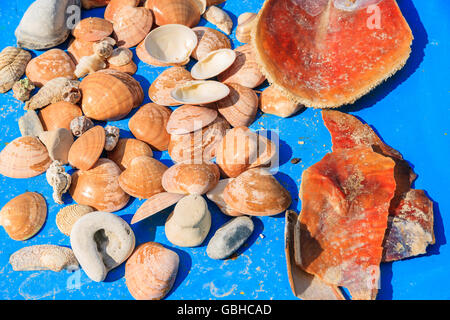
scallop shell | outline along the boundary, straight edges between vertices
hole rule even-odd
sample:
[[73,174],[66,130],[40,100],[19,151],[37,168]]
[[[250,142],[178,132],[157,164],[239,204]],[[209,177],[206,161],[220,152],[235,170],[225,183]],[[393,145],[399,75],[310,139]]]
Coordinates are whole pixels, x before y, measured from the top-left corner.
[[113,21],[115,14],[121,9],[126,6],[137,7],[140,1],[141,0],[111,0],[109,4],[107,6],[104,13],[104,17],[106,20]]
[[207,126],[211,123],[216,119],[218,114],[216,110],[210,108],[188,105],[183,105],[175,110],[170,116],[166,127],[168,134],[184,134],[196,131],[201,129]]
[[52,162],[44,145],[36,137],[28,136],[17,138],[7,145],[0,153],[0,174],[12,178],[28,178],[36,176],[46,171]]
[[198,45],[191,54],[194,59],[200,60],[207,56],[210,52],[215,51],[221,49],[230,49],[231,45],[230,41],[226,35],[221,32],[211,28],[199,26],[192,29],[196,35],[198,40]]
[[275,215],[284,211],[291,205],[291,197],[289,193],[267,170],[259,168],[254,168],[246,171],[229,183],[225,188],[223,195],[225,203],[233,209],[242,213],[254,216],[266,216]]
[[156,194],[146,200],[136,212],[131,220],[131,224],[133,224],[143,220],[171,206],[178,202],[178,201],[185,196],[183,194],[179,194],[163,192]]
[[198,80],[196,81],[189,81],[183,84],[177,85],[174,90],[171,91],[171,96],[173,99],[181,104],[207,104],[218,101],[224,98],[229,95],[230,91],[229,87],[217,81],[209,80]]
[[101,18],[95,17],[90,17],[81,20],[75,27],[72,32],[73,36],[77,39],[83,41],[87,41],[92,42],[99,41],[112,34],[113,30],[113,26],[111,22]]
[[145,142],[135,139],[119,139],[119,140],[116,146],[112,151],[108,152],[108,158],[115,162],[119,166],[121,170],[125,170],[129,165],[133,159],[141,156],[145,156],[152,157],[153,153],[151,149]]
[[150,103],[141,107],[129,121],[129,128],[135,137],[149,144],[154,149],[161,151],[167,150],[170,138],[166,128],[168,120],[171,114],[171,110],[168,108],[154,103]]
[[105,69],[107,70],[101,70],[97,73],[112,75],[126,84],[131,92],[134,98],[133,107],[137,107],[141,105],[144,99],[144,93],[142,88],[139,82],[131,76],[129,74],[115,70],[109,69]]
[[214,51],[213,51],[208,54],[194,65],[191,70],[191,74],[194,79],[202,80],[212,78],[216,76],[221,73],[227,69],[232,65],[236,58],[236,54],[233,50],[229,49],[219,49]]
[[82,6],[84,9],[88,9],[100,7],[103,7],[109,4],[111,0],[81,0],[82,4]]
[[225,11],[220,8],[216,6],[209,6],[202,16],[206,20],[214,25],[220,30],[229,35],[231,34],[231,32],[233,25],[232,19],[230,17]]
[[100,126],[95,126],[87,131],[78,138],[72,145],[69,151],[68,159],[71,166],[78,168],[82,170],[88,170],[94,166],[94,165],[100,157],[105,145],[105,130]]
[[260,85],[265,81],[265,77],[261,72],[258,64],[254,55],[252,46],[249,43],[244,45],[236,48],[235,51],[237,56],[235,61],[232,66],[222,73],[217,76],[218,80],[225,83],[236,83],[249,88],[254,88]]
[[145,7],[153,11],[155,18],[155,23],[159,26],[170,24],[179,24],[184,25],[188,27],[194,27],[199,23],[201,15],[201,10],[195,0],[146,0]]
[[75,64],[79,64],[78,63],[82,57],[86,56],[90,56],[94,54],[94,50],[93,47],[95,43],[95,42],[82,41],[78,39],[73,39],[70,43],[67,50],[70,57],[71,57]]
[[65,101],[61,101],[50,105],[40,110],[39,117],[41,121],[45,131],[50,131],[55,130],[60,128],[64,128],[70,131],[70,123],[73,119],[77,117],[82,116],[82,112],[79,106]]
[[259,102],[259,106],[261,110],[265,113],[273,114],[284,118],[288,117],[292,115],[301,109],[305,108],[304,106],[298,103],[292,101],[287,98],[282,92],[282,91],[273,86],[270,86],[261,93]]
[[69,191],[72,197],[78,204],[82,204],[90,206],[100,211],[113,212],[120,210],[126,205],[129,199],[129,195],[122,190],[119,185],[118,179],[121,172],[120,168],[112,161],[101,157],[92,169],[85,171],[76,171],[72,176],[72,183]]
[[177,275],[179,264],[179,258],[177,253],[162,246],[161,244],[153,242],[148,242],[137,247],[126,263],[125,268],[125,278],[127,287],[131,295],[137,300],[161,300],[170,291],[175,281]]
[[190,163],[178,163],[168,169],[164,174],[162,180],[162,184],[166,192],[182,194],[195,194],[200,195],[204,194],[216,186],[219,180],[220,176],[218,168],[215,164],[209,163],[192,164]]
[[257,20],[256,18],[258,14],[247,12],[242,14],[238,17],[238,25],[236,29],[236,39],[241,42],[244,43],[249,43],[251,39],[251,31]]
[[58,228],[61,232],[67,236],[70,236],[71,229],[74,224],[79,218],[88,213],[96,211],[91,207],[86,205],[74,204],[61,209],[56,216],[56,224]]
[[63,77],[69,79],[75,79],[74,73],[75,69],[75,65],[72,60],[63,50],[57,49],[52,49],[33,59],[28,64],[26,70],[26,75],[37,87],[41,87],[54,78]]
[[5,230],[12,239],[21,241],[29,239],[33,236],[42,228],[47,216],[47,206],[44,198],[40,194],[33,192],[27,192],[10,200],[0,211],[0,223],[5,229]]
[[176,101],[171,97],[171,93],[177,85],[180,85],[192,80],[193,79],[189,71],[182,67],[173,67],[163,71],[153,82],[150,87],[148,93],[151,100],[156,103],[161,105],[168,106],[173,106],[180,105],[180,103]]
[[129,74],[129,75],[133,75],[136,73],[137,69],[137,65],[132,61],[131,60],[128,64],[121,66],[109,65],[107,68],[107,69],[112,70],[114,70]]
[[153,24],[153,18],[152,14],[148,9],[141,7],[137,7],[125,6],[115,13],[113,20],[114,30],[117,41],[117,45],[120,47],[126,47],[128,48],[133,47],[140,43],[147,35],[150,31]]
[[157,160],[147,156],[141,156],[133,159],[125,171],[123,171],[119,178],[119,183],[121,187],[126,193],[139,199],[147,199],[154,195],[164,191],[161,182],[163,173],[168,169],[166,165]]
[[225,179],[219,180],[219,181],[215,188],[209,191],[206,195],[208,199],[212,201],[218,206],[222,213],[223,213],[229,216],[240,216],[244,214],[238,212],[230,207],[226,204],[223,198],[223,192],[225,188],[230,182],[234,180],[233,178],[227,178],[229,179]]
[[19,48],[11,47],[6,47],[1,51],[0,56],[0,93],[4,93],[10,90],[13,86],[15,82],[21,78],[25,71],[27,65],[31,59],[31,55],[29,52]]

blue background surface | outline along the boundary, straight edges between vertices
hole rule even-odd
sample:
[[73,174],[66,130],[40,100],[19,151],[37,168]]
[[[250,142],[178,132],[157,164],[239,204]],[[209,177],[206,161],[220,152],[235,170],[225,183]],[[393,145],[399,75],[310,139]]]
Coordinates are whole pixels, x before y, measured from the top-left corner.
[[[424,189],[434,201],[436,244],[430,247],[427,255],[397,262],[383,264],[381,269],[382,287],[378,299],[450,299],[450,252],[445,235],[450,228],[450,198],[448,194],[450,177],[450,129],[449,125],[450,115],[450,49],[450,0],[397,0],[414,34],[412,54],[405,67],[390,79],[353,105],[339,109],[355,115],[372,126],[388,144],[400,151],[411,164],[418,175],[414,188]],[[206,244],[216,229],[228,220],[213,203],[209,202],[213,218],[213,224],[207,239],[202,246],[195,248],[179,248],[172,245],[164,235],[164,224],[168,210],[132,226],[139,244],[149,241],[156,241],[177,252],[180,257],[180,270],[173,289],[166,299],[295,299],[289,286],[284,255],[284,213],[273,217],[254,218],[256,230],[236,259],[223,261],[210,260],[206,254]],[[0,227],[0,299],[132,299],[125,285],[123,265],[110,272],[105,282],[93,283],[82,271],[71,273],[65,270],[59,273],[48,271],[14,272],[8,262],[10,254],[23,247],[38,244],[70,245],[69,238],[58,231],[54,218],[62,206],[53,203],[50,188],[44,174],[34,178],[20,180],[0,177],[0,206],[25,191],[37,191],[45,196],[48,206],[48,218],[43,228],[36,236],[25,242],[12,241]],[[321,159],[331,148],[330,136],[322,122],[320,110],[309,109],[288,119],[260,114],[251,128],[255,130],[265,129],[278,130],[280,137],[280,169],[276,176],[293,196],[292,210],[300,211],[301,205],[298,200],[298,188],[303,170]],[[9,93],[0,96],[0,149],[20,135],[17,119],[24,114],[23,105]],[[31,0],[0,1],[0,30],[1,48],[15,45],[14,31]],[[258,12],[264,0],[227,0],[223,7],[235,21],[242,12]],[[146,94],[145,104],[150,102],[147,92],[149,85],[164,68],[155,68],[142,63],[135,57],[138,68],[135,78],[139,80]],[[116,213],[129,222],[134,213],[143,202],[132,198],[126,208]],[[109,123],[121,128],[122,137],[131,137],[128,127],[128,119],[134,114],[135,110],[126,119]],[[170,166],[171,162],[167,153],[155,152],[155,157]],[[83,12],[83,16],[103,16],[103,8]],[[232,36],[234,48],[240,44],[235,38],[235,26]],[[294,165],[289,161],[293,158],[300,158],[301,162]],[[66,205],[74,203],[70,196],[65,196]],[[199,24],[215,27],[203,20]],[[67,49],[66,43],[60,48]]]

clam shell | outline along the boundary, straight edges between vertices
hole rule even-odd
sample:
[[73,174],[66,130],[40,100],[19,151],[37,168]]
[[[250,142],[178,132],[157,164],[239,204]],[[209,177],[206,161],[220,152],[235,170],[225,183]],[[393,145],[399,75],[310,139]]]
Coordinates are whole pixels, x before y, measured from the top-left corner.
[[13,86],[15,82],[21,78],[25,71],[26,67],[29,62],[31,58],[31,54],[27,51],[19,48],[11,47],[6,47],[1,51],[0,56],[0,93],[4,93],[10,90]]
[[82,6],[84,9],[88,9],[100,7],[103,7],[109,4],[111,0],[81,0],[82,4]]
[[137,65],[132,61],[131,60],[128,64],[121,66],[109,65],[107,68],[107,69],[112,70],[114,70],[129,74],[129,75],[133,75],[136,73],[137,69]]
[[227,69],[232,65],[236,58],[236,54],[233,50],[229,49],[220,49],[208,53],[205,57],[200,60],[193,66],[191,70],[191,74],[194,79],[202,80],[212,78],[216,76],[221,73]]
[[282,92],[282,91],[273,86],[270,86],[261,93],[259,102],[259,106],[261,110],[265,113],[273,114],[284,118],[288,117],[292,115],[304,107],[304,106],[298,103],[292,101],[287,98]]
[[135,137],[149,144],[154,149],[160,151],[167,150],[170,138],[170,136],[167,132],[166,128],[168,120],[171,114],[171,110],[168,108],[154,103],[150,103],[141,107],[129,121],[129,128]]
[[238,212],[230,207],[226,204],[223,198],[223,193],[225,188],[230,182],[234,180],[233,178],[227,178],[229,179],[225,179],[219,180],[219,181],[215,188],[209,191],[206,195],[208,199],[212,201],[218,206],[222,213],[223,213],[229,216],[240,216],[244,214]]
[[133,105],[134,108],[140,106],[142,103],[144,99],[144,93],[142,88],[139,82],[131,76],[129,74],[115,70],[109,69],[105,69],[107,70],[102,70],[98,71],[98,73],[111,75],[115,77],[120,80],[127,85],[134,98]]
[[60,128],[64,128],[70,131],[70,122],[75,118],[82,116],[82,112],[79,106],[65,101],[61,101],[50,105],[40,110],[39,117],[41,121],[45,131],[50,131],[55,130]]
[[36,176],[46,171],[52,162],[44,145],[36,137],[28,136],[17,138],[7,145],[0,153],[0,174],[12,178],[28,178]]
[[170,116],[166,127],[168,134],[184,134],[196,131],[201,129],[209,125],[216,119],[218,114],[216,110],[210,108],[188,105],[183,105],[175,110]]
[[72,60],[63,50],[57,49],[52,49],[33,59],[28,64],[26,70],[26,75],[37,87],[41,87],[50,80],[55,78],[62,77],[69,79],[75,79],[74,73],[75,69],[75,65]]
[[284,211],[291,205],[291,197],[289,193],[267,170],[259,168],[254,168],[246,171],[229,183],[225,188],[223,195],[225,203],[233,209],[242,213],[255,216],[266,216],[275,215]]
[[199,23],[201,15],[201,9],[198,3],[194,0],[146,0],[145,7],[153,11],[155,18],[155,23],[159,26],[171,24],[179,24],[184,25],[188,27],[194,27]]
[[162,192],[154,195],[144,202],[134,215],[130,223],[133,224],[143,220],[171,206],[178,202],[178,201],[185,196],[181,194],[170,193],[166,192]]
[[173,99],[181,104],[208,104],[222,99],[229,95],[230,91],[229,87],[219,82],[211,80],[199,80],[195,81],[189,81],[182,84],[176,86],[174,90],[171,91],[171,96]]
[[56,224],[59,230],[65,235],[70,236],[71,229],[74,224],[79,218],[88,213],[95,211],[92,207],[85,205],[75,204],[63,208],[57,213],[56,218]]
[[114,31],[117,41],[117,45],[120,47],[124,47],[129,48],[135,46],[144,40],[144,39],[150,31],[153,24],[153,18],[152,14],[148,9],[141,7],[124,6],[115,13],[113,20]]
[[[139,59],[143,62],[150,65],[158,67],[178,66],[184,64],[166,64],[159,61],[150,56],[150,55],[145,48],[145,38],[136,48],[136,54]],[[186,61],[182,63],[186,64],[188,62]]]
[[78,39],[72,39],[72,40],[69,45],[67,50],[70,57],[71,57],[75,64],[79,64],[78,63],[82,57],[86,56],[90,56],[94,54],[94,50],[93,47],[95,43],[95,42],[82,41]]
[[108,63],[111,65],[118,66],[118,67],[127,65],[128,64],[132,61],[133,55],[132,51],[130,49],[126,48],[117,48],[115,49],[114,49],[111,55],[108,59]]
[[112,34],[113,30],[113,25],[111,22],[101,18],[95,17],[90,17],[81,20],[75,27],[72,32],[73,36],[77,39],[83,41],[87,41],[92,42],[99,41],[107,37]]
[[179,264],[179,258],[177,253],[162,246],[161,244],[153,242],[148,242],[137,247],[126,263],[125,268],[125,278],[127,287],[131,295],[137,300],[161,300],[170,291],[175,281],[177,275]]
[[152,149],[144,142],[136,139],[119,139],[119,140],[116,146],[112,151],[108,152],[108,158],[115,162],[121,170],[125,170],[129,165],[133,159],[141,156],[145,156],[152,157],[153,155]]
[[191,54],[194,59],[200,60],[207,56],[210,52],[215,51],[221,49],[230,49],[231,45],[230,41],[226,35],[219,31],[208,27],[199,26],[192,29],[196,35],[198,40],[198,45]]
[[82,204],[90,206],[98,210],[109,212],[114,212],[124,208],[129,199],[129,195],[124,192],[119,186],[118,179],[121,173],[120,168],[112,161],[101,157],[94,166],[94,167],[86,171],[76,171],[72,176],[72,183],[69,191],[72,197],[78,204]]
[[173,106],[180,105],[180,103],[176,101],[171,97],[171,93],[177,85],[183,84],[193,79],[189,71],[182,67],[173,67],[163,71],[153,82],[150,87],[148,93],[153,102],[161,105],[168,106]]
[[99,126],[95,126],[84,133],[73,143],[69,151],[68,159],[71,166],[78,168],[82,170],[88,170],[94,166],[94,165],[100,157],[105,145],[105,131],[103,127]]
[[123,171],[119,178],[119,185],[126,193],[139,199],[147,199],[154,195],[164,191],[161,182],[162,177],[164,172],[168,169],[166,165],[157,160],[147,156],[141,156],[133,159],[125,171]]
[[216,103],[218,111],[233,127],[245,126],[247,127],[251,125],[255,119],[258,109],[258,95],[251,89],[235,83],[229,83],[228,86],[230,90],[230,94],[226,97]]
[[109,4],[107,6],[104,13],[104,17],[106,20],[113,21],[115,14],[121,9],[126,6],[137,7],[140,1],[138,0],[111,0]]
[[47,206],[44,198],[40,194],[33,192],[27,192],[10,200],[0,211],[0,223],[8,234],[12,239],[21,241],[29,239],[41,229],[46,219],[47,213]]
[[220,176],[218,168],[215,164],[209,163],[192,164],[188,163],[178,163],[168,169],[164,174],[162,180],[162,184],[166,192],[182,194],[195,194],[199,195],[204,194],[216,186],[219,180]]
[[236,55],[236,59],[232,66],[222,73],[217,76],[218,80],[225,83],[236,83],[249,88],[254,88],[260,85],[265,81],[265,77],[261,72],[258,64],[254,55],[252,46],[250,44],[246,44],[235,49]]

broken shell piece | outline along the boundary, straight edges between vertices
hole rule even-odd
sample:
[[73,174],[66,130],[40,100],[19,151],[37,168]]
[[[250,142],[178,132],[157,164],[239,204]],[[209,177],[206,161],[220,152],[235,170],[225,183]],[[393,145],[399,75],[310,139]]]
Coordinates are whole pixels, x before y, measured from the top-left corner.
[[223,213],[229,216],[239,216],[243,215],[243,214],[236,211],[230,207],[226,204],[223,198],[223,192],[225,188],[228,184],[230,182],[234,179],[232,178],[227,178],[229,179],[225,179],[219,180],[219,181],[216,186],[212,190],[208,191],[206,195],[208,199],[212,201],[218,206],[222,213]]
[[294,102],[290,100],[284,95],[282,91],[273,86],[270,86],[261,93],[260,98],[259,106],[261,110],[265,113],[273,114],[284,118],[288,117],[292,115],[304,107],[304,106],[298,103]]
[[184,25],[191,28],[195,26],[199,23],[204,5],[206,8],[206,3],[201,3],[205,1],[203,0],[146,0],[145,7],[151,10],[155,17],[155,23],[160,26],[174,24]]
[[30,238],[36,234],[42,227],[47,217],[47,207],[45,199],[40,194],[33,192],[27,192],[10,200],[0,211],[0,223],[8,234],[13,240],[18,240],[22,241]]
[[124,6],[116,12],[113,19],[114,33],[117,40],[117,45],[120,47],[124,47],[129,48],[138,45],[147,35],[150,31],[153,24],[153,15],[151,11],[146,8],[142,7]]
[[203,16],[206,20],[214,25],[219,29],[230,36],[231,32],[233,25],[232,19],[230,17],[225,11],[218,7],[214,6],[210,6],[205,12]]
[[28,101],[30,98],[31,93],[35,88],[34,84],[28,79],[27,78],[23,79],[22,79],[15,82],[12,88],[13,92],[13,97],[23,102]]
[[150,32],[145,39],[145,47],[150,56],[158,61],[167,64],[180,63],[184,63],[188,61],[192,52],[197,46],[198,42],[196,34],[189,28],[183,25],[177,24],[169,24],[157,28]]
[[148,94],[152,101],[160,105],[165,106],[173,106],[180,105],[180,103],[176,101],[171,97],[170,93],[174,90],[176,86],[183,84],[189,81],[193,80],[191,73],[182,67],[173,67],[165,70],[154,80],[149,89]]
[[35,245],[33,246],[25,247],[13,253],[10,257],[9,261],[14,271],[27,271],[50,270],[58,273],[64,269],[73,270],[78,269],[79,265],[77,260],[73,252],[70,248],[54,245]]
[[218,114],[216,110],[210,108],[188,105],[183,105],[175,110],[171,115],[167,123],[166,129],[169,134],[184,134],[192,132],[199,130],[213,122],[217,117]]
[[190,195],[179,200],[172,214],[170,214],[165,223],[165,233],[168,240],[173,244],[182,247],[195,247],[200,245],[206,237],[211,227],[211,216],[206,202],[202,196],[198,195]]
[[70,165],[76,168],[83,170],[88,170],[94,166],[94,165],[100,157],[105,145],[106,134],[104,128],[100,126],[96,126],[87,131],[76,140],[72,145],[69,151],[68,158]]
[[213,78],[227,69],[232,65],[236,58],[236,54],[233,50],[229,49],[219,49],[211,52],[199,61],[193,66],[191,70],[191,74],[194,79],[204,80],[205,79]]
[[75,118],[70,122],[70,128],[72,133],[75,137],[79,137],[94,126],[94,124],[90,118],[84,116],[80,116]]
[[191,55],[195,60],[200,60],[207,56],[210,52],[215,51],[221,49],[230,49],[231,45],[230,41],[226,35],[219,31],[208,27],[199,26],[192,29],[195,33],[197,37],[198,41],[198,45],[194,50]]
[[44,131],[42,124],[37,114],[34,110],[28,110],[25,114],[25,115],[19,118],[18,122],[20,131],[22,136],[32,136],[36,137]]
[[[46,177],[47,181],[53,189],[53,199],[56,203],[61,204],[65,204],[62,200],[62,195],[67,192],[70,186],[71,182],[71,176],[67,173],[66,173],[64,168],[59,161],[55,160],[50,166],[46,173]],[[66,129],[61,129],[64,130]]]
[[241,14],[238,18],[238,25],[236,29],[236,36],[237,40],[243,43],[249,43],[251,39],[251,31],[256,22],[256,20],[257,14],[248,12]]
[[68,157],[69,151],[74,141],[72,135],[70,131],[64,128],[60,128],[52,131],[44,131],[38,136],[41,141],[46,147],[48,151],[49,155],[52,160],[58,160],[64,165],[68,163]]
[[73,226],[70,236],[70,240],[73,251],[82,268],[91,280],[98,282],[103,281],[106,277],[108,272],[121,264],[130,256],[134,249],[135,245],[135,236],[132,230],[126,222],[117,215],[105,212],[93,212],[85,215],[78,219]]
[[120,135],[120,129],[116,127],[112,126],[107,126],[103,129],[105,129],[106,138],[105,139],[105,151],[109,151],[113,150],[116,146],[118,142]]
[[74,204],[61,209],[56,216],[56,224],[58,228],[61,232],[67,236],[69,236],[74,223],[81,217],[91,212],[96,211],[91,207],[86,205]]
[[90,17],[81,20],[75,27],[72,32],[73,36],[78,39],[82,41],[87,41],[92,42],[99,41],[110,35],[113,31],[113,26],[111,22],[101,18],[95,17]]
[[145,219],[163,210],[168,208],[178,202],[185,195],[172,193],[164,192],[156,194],[146,200],[136,212],[131,221],[131,225]]
[[151,149],[145,142],[135,139],[119,139],[119,140],[116,146],[112,151],[108,152],[108,158],[115,162],[119,166],[121,170],[125,170],[129,165],[134,158],[141,156],[145,156],[152,157],[153,153]]
[[70,102],[61,101],[54,104],[52,104],[40,110],[39,117],[45,130],[48,131],[56,130],[60,128],[64,128],[70,131],[70,124],[73,119],[77,117],[82,116],[82,112],[80,107],[74,104],[68,103]]
[[222,99],[229,95],[230,91],[229,87],[217,81],[209,80],[199,80],[197,81],[189,81],[183,84],[177,86],[171,93],[171,97],[176,101],[182,104],[192,104],[194,105],[211,103]]
[[0,93],[4,93],[10,90],[13,86],[15,82],[21,78],[25,71],[28,63],[31,59],[31,54],[27,51],[19,48],[13,47],[6,47],[1,51],[0,56]]
[[108,58],[108,62],[110,65],[119,66],[124,66],[128,64],[132,61],[133,55],[132,51],[130,49],[126,48],[116,48],[112,53],[112,55]]

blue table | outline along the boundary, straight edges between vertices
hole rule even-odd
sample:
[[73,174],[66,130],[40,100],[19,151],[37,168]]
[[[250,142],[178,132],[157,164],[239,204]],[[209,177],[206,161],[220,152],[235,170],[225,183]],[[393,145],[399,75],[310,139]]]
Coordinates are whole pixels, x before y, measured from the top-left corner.
[[[397,0],[414,34],[412,54],[405,67],[394,76],[355,104],[339,109],[353,114],[373,126],[387,143],[401,152],[412,165],[418,176],[414,188],[424,189],[434,201],[436,244],[430,247],[426,255],[398,262],[383,264],[381,269],[382,287],[377,298],[384,299],[450,299],[450,253],[445,234],[450,228],[450,198],[449,194],[450,170],[449,162],[450,156],[450,89],[449,85],[450,57],[450,2],[446,0]],[[210,260],[206,254],[206,244],[216,229],[229,219],[210,202],[213,224],[209,236],[202,246],[195,248],[179,248],[172,245],[164,235],[164,226],[167,210],[133,226],[138,244],[156,240],[180,255],[180,270],[173,289],[166,299],[294,299],[288,282],[284,252],[284,213],[273,217],[254,218],[256,230],[237,258],[224,261]],[[25,242],[12,241],[0,227],[0,299],[132,299],[125,285],[123,265],[110,272],[105,282],[93,283],[82,271],[74,272],[63,271],[59,273],[48,271],[14,272],[8,262],[10,254],[23,247],[40,244],[70,245],[70,240],[57,229],[54,218],[62,206],[53,203],[50,186],[46,182],[44,174],[34,178],[21,180],[0,177],[0,205],[26,191],[37,191],[45,196],[48,206],[48,218],[43,228],[36,236]],[[323,124],[320,110],[309,109],[289,119],[259,114],[251,129],[269,129],[280,134],[280,169],[276,176],[293,196],[292,210],[300,211],[298,192],[302,171],[319,160],[331,150],[330,136]],[[20,135],[17,119],[24,114],[23,105],[9,93],[0,96],[0,149]],[[31,0],[0,1],[0,20],[1,48],[15,44],[14,31]],[[223,6],[235,22],[240,14],[247,11],[258,12],[264,0],[228,0]],[[150,84],[163,69],[149,66],[135,59],[139,69],[136,75],[146,93]],[[142,202],[133,198],[125,208],[117,213],[128,222]],[[120,128],[122,137],[132,137],[127,124],[132,112],[126,119],[109,123]],[[104,8],[83,11],[83,17],[102,16]],[[155,157],[170,166],[170,158],[166,152],[155,152]],[[233,28],[233,47],[239,45]],[[74,203],[70,196],[65,196],[66,205]],[[289,161],[293,158],[300,158],[301,162],[293,164]],[[201,25],[213,26],[202,19]],[[150,102],[147,95],[144,103]],[[66,49],[67,43],[59,47]]]

